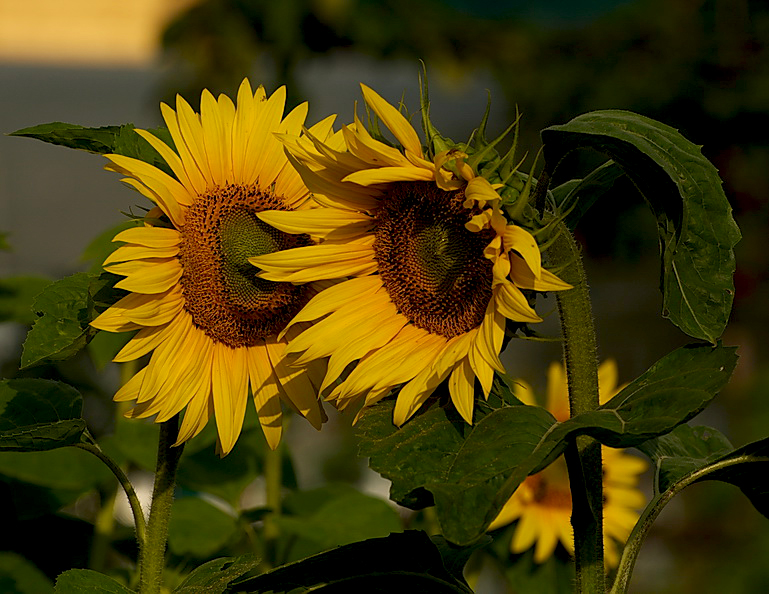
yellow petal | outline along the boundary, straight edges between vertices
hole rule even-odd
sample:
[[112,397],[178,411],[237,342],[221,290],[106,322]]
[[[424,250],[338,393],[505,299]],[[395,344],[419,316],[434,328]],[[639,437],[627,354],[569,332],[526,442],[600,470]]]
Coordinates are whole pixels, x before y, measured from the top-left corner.
[[156,150],[170,167],[176,177],[192,196],[198,193],[197,187],[192,181],[186,170],[180,157],[175,151],[161,140],[148,131],[139,129],[135,131],[143,138]]
[[409,151],[418,157],[422,157],[422,147],[418,136],[415,130],[402,114],[374,91],[365,85],[361,84],[362,91],[366,102],[391,131],[406,151]]
[[244,355],[245,349],[234,349],[218,343],[214,345],[212,368],[212,391],[215,416],[222,453],[226,455],[232,450],[240,434],[244,418],[248,392],[247,375],[248,370]]
[[292,234],[306,233],[319,238],[346,239],[362,235],[370,230],[374,223],[374,219],[367,214],[338,208],[317,208],[298,211],[264,211],[257,214],[258,218],[281,231]]
[[228,152],[231,141],[224,127],[217,101],[208,90],[204,89],[201,95],[201,109],[200,118],[205,155],[214,184],[223,185],[231,179],[231,163],[227,162]]
[[118,288],[139,293],[151,294],[165,292],[178,282],[182,274],[182,267],[178,260],[174,259],[160,259],[138,260],[110,265],[104,268],[109,272],[127,277],[114,285]]
[[282,413],[280,401],[280,392],[278,379],[273,370],[266,346],[263,342],[257,345],[247,348],[247,358],[250,381],[255,406],[265,438],[269,446],[273,450],[277,449],[282,433]]
[[113,238],[113,242],[119,241],[148,247],[163,248],[178,246],[180,242],[180,235],[177,230],[168,228],[143,226],[130,228],[119,233]]
[[367,169],[354,172],[345,177],[342,181],[355,183],[364,186],[369,186],[377,184],[405,181],[430,181],[434,179],[434,175],[431,170],[414,167],[381,167],[379,168]]
[[347,244],[323,244],[296,248],[249,258],[249,262],[263,271],[259,276],[272,281],[297,283],[369,274],[377,270],[372,245],[353,243]]
[[498,311],[507,318],[519,322],[529,322],[534,323],[543,321],[529,305],[527,300],[518,288],[509,282],[504,282],[497,285],[494,289],[494,304]]
[[505,230],[504,235],[504,244],[506,250],[514,250],[523,258],[536,279],[540,279],[541,275],[541,254],[535,239],[529,232],[522,228],[514,225],[508,225]]
[[474,384],[475,376],[471,367],[468,359],[464,359],[461,363],[454,368],[449,378],[449,389],[452,401],[455,407],[462,417],[468,424],[472,425],[473,421],[474,395]]
[[176,117],[183,140],[187,147],[205,182],[207,188],[213,187],[217,184],[217,180],[213,177],[206,153],[203,129],[198,115],[180,95],[176,96]]
[[167,258],[177,255],[179,251],[179,246],[175,245],[160,248],[156,247],[148,247],[140,245],[125,245],[118,248],[111,253],[103,263],[104,266],[114,263],[147,258]]
[[[185,184],[195,195],[204,193],[207,188],[207,184],[199,167],[182,134],[176,112],[170,107],[164,103],[161,103],[161,112],[164,120],[173,140],[175,148],[178,153],[189,184]],[[184,182],[184,177],[179,177],[180,181]]]
[[535,277],[534,274],[526,262],[519,256],[514,253],[509,254],[511,268],[510,273],[511,280],[519,287],[523,289],[541,291],[541,292],[572,289],[571,285],[562,281],[556,276],[544,268],[541,269],[539,278]]

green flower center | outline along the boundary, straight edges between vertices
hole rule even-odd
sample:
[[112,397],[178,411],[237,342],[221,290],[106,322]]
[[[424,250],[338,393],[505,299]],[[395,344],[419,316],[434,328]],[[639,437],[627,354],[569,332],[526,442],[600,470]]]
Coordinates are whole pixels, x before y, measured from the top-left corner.
[[260,340],[279,333],[307,300],[305,287],[269,281],[256,277],[259,270],[248,262],[249,257],[311,244],[309,237],[289,235],[271,227],[256,217],[256,213],[269,209],[286,211],[286,207],[279,197],[261,192],[253,186],[227,186],[214,188],[198,198],[188,211],[183,229],[180,255],[183,271],[181,282],[185,299],[185,309],[191,314],[194,324],[214,340],[235,348],[254,345]]
[[430,182],[396,183],[389,194],[382,199],[382,205],[377,213],[377,224],[374,248],[382,281],[391,298],[400,311],[414,324],[426,330],[449,338],[465,333],[481,324],[491,296],[492,264],[482,253],[495,233],[491,230],[485,230],[475,234],[464,227],[475,212],[463,207],[464,191],[445,192]]

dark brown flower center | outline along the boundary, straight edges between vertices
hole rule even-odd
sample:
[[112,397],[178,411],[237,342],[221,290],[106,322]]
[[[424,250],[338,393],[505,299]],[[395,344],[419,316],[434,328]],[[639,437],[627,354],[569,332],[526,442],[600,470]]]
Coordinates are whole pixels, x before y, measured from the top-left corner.
[[378,211],[374,250],[383,284],[397,307],[412,323],[428,331],[450,338],[464,333],[480,325],[491,297],[492,263],[482,253],[494,235],[493,229],[475,233],[466,229],[465,225],[476,212],[463,206],[464,191],[448,192],[438,189],[433,182],[394,183],[392,189],[382,200],[382,205]]
[[307,300],[304,286],[269,281],[256,277],[259,270],[247,261],[250,257],[311,244],[309,237],[289,235],[271,227],[256,217],[256,213],[266,210],[288,210],[281,198],[269,193],[264,193],[253,186],[228,185],[211,189],[189,208],[181,234],[182,238],[179,256],[183,270],[181,281],[186,309],[192,317],[194,324],[214,340],[234,348],[255,345],[258,340],[279,333]]

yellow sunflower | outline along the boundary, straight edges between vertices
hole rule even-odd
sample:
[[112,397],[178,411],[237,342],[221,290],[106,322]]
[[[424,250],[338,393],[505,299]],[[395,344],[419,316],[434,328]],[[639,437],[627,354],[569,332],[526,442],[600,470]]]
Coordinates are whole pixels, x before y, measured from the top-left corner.
[[[152,353],[148,363],[115,394],[115,401],[136,401],[128,417],[156,416],[156,422],[164,422],[186,408],[180,429],[178,444],[194,436],[215,416],[218,432],[218,449],[223,456],[233,448],[242,428],[250,387],[267,443],[275,449],[281,437],[281,397],[319,429],[325,418],[313,382],[319,383],[324,369],[296,370],[283,362],[287,340],[278,334],[320,287],[310,284],[302,286],[260,279],[248,260],[251,256],[312,243],[306,235],[289,235],[272,228],[257,218],[259,211],[302,209],[310,205],[308,190],[289,162],[274,133],[299,134],[308,111],[306,102],[283,117],[286,93],[283,86],[268,97],[261,86],[254,93],[245,79],[237,95],[237,108],[229,97],[202,92],[200,115],[178,96],[175,110],[161,103],[162,114],[174,143],[171,147],[146,130],[136,130],[162,156],[173,176],[143,161],[119,155],[109,155],[107,169],[126,175],[125,181],[157,205],[145,218],[144,225],[121,232],[113,240],[123,242],[104,263],[105,270],[124,277],[115,286],[130,292],[91,323],[98,329],[116,332],[139,330],[113,360],[124,363]],[[316,135],[323,138],[331,131],[332,117],[310,129]]]
[[[574,539],[570,519],[572,507],[567,470],[565,460],[561,457],[541,472],[526,478],[488,529],[494,530],[518,519],[510,546],[511,552],[517,554],[535,546],[534,559],[539,564],[551,556],[559,541],[572,556],[574,552]],[[645,497],[637,487],[639,477],[647,468],[647,462],[617,449],[602,447],[603,475],[604,550],[607,567],[616,567],[620,561],[617,543],[624,544],[639,517],[637,510],[645,506]],[[565,370],[561,364],[552,363],[548,371],[547,396],[545,406],[559,422],[569,418],[568,386]],[[599,368],[599,394],[601,403],[605,403],[618,392],[616,362],[607,359]],[[524,404],[537,405],[533,390],[524,382],[518,382],[514,393]]]
[[[410,418],[446,377],[454,406],[468,423],[472,423],[476,377],[486,397],[490,392],[494,371],[504,371],[499,358],[507,321],[541,322],[522,290],[559,291],[570,287],[542,267],[540,250],[531,232],[506,222],[497,189],[467,163],[467,154],[454,149],[427,158],[417,134],[405,117],[370,88],[361,85],[366,103],[402,146],[398,149],[373,137],[358,118],[324,142],[315,135],[281,135],[293,162],[321,207],[300,212],[261,212],[259,218],[286,233],[305,233],[319,240],[320,244],[250,258],[250,262],[264,271],[259,276],[274,281],[300,283],[322,280],[344,280],[314,297],[288,326],[313,321],[313,325],[292,339],[287,351],[298,355],[293,364],[303,365],[329,356],[327,373],[320,389],[337,408],[344,409],[352,403],[373,404],[401,384],[393,419],[398,426]],[[336,382],[354,361],[358,364],[342,381]]]

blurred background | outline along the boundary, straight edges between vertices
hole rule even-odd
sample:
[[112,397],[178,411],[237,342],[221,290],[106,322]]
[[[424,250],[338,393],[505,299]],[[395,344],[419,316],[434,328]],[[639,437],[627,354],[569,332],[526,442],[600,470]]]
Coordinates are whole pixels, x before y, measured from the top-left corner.
[[[741,358],[732,383],[696,422],[720,428],[736,446],[767,436],[769,428],[769,140],[769,9],[764,2],[744,0],[493,0],[485,2],[466,0],[135,0],[127,3],[98,0],[0,0],[0,133],[55,120],[91,126],[129,123],[148,128],[161,124],[158,104],[180,93],[196,107],[202,88],[233,95],[245,76],[271,90],[286,83],[290,102],[310,101],[310,123],[337,112],[340,124],[350,121],[362,81],[396,104],[402,97],[413,113],[419,107],[417,76],[423,60],[429,76],[432,120],[442,134],[464,141],[481,119],[490,93],[490,135],[503,130],[514,118],[516,106],[523,113],[520,145],[533,156],[539,147],[539,130],[594,109],[616,108],[634,111],[670,124],[698,145],[719,170],[744,239],[737,247],[736,298],[724,343],[739,345]],[[95,237],[122,220],[137,198],[102,169],[104,159],[22,138],[0,136],[0,229],[12,251],[0,251],[0,277],[60,277],[94,265],[80,256]],[[660,316],[659,254],[653,217],[631,185],[623,180],[590,211],[578,228],[592,289],[601,358],[616,358],[623,382],[631,379],[688,338]],[[633,581],[633,592],[769,592],[769,524],[735,488],[710,483],[693,487],[664,511],[641,555]],[[310,487],[329,480],[346,481],[386,494],[386,488],[366,476],[354,460],[347,419],[341,419],[320,463],[311,457],[319,448],[298,436],[293,451],[298,480]],[[509,372],[544,390],[546,364],[561,357],[558,343],[512,342],[505,356]],[[96,380],[85,363],[66,380],[81,385],[96,416],[106,408],[118,373],[109,367]],[[0,355],[4,377],[15,376],[25,329],[24,313],[0,325]],[[552,312],[541,331],[558,335],[554,301],[539,306]],[[582,177],[588,158],[567,167],[560,176]],[[514,592],[492,578],[477,591]]]

